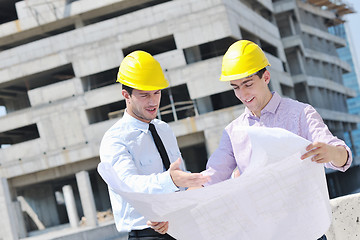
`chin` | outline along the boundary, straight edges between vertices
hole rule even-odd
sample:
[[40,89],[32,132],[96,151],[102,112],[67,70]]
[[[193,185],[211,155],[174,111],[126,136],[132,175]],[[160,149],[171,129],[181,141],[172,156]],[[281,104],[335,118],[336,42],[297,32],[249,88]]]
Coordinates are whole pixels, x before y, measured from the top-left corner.
[[149,120],[152,120],[156,118],[157,116],[157,114],[153,115],[149,115],[145,117]]

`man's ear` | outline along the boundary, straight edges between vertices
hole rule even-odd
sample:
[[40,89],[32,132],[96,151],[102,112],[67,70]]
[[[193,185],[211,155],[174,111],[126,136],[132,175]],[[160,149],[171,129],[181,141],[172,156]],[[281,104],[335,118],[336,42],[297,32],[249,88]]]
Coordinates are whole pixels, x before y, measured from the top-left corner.
[[125,99],[126,100],[130,99],[130,94],[124,89],[122,89],[122,94]]
[[266,84],[269,84],[271,76],[270,77],[270,72],[267,70],[266,70],[263,75],[263,79],[264,79]]

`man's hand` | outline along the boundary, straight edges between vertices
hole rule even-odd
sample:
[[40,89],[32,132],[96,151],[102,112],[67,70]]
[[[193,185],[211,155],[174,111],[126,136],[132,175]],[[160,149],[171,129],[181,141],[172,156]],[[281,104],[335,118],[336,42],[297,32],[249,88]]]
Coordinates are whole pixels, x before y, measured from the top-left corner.
[[191,173],[185,172],[180,169],[181,158],[178,158],[176,161],[171,164],[169,169],[170,175],[174,183],[177,187],[194,187],[201,186],[207,182],[211,180],[209,176],[204,176],[200,173]]
[[149,226],[157,232],[161,234],[166,234],[168,230],[169,223],[167,222],[155,222],[147,221],[147,225]]
[[320,142],[315,142],[309,145],[308,145],[306,149],[308,152],[301,156],[301,159],[305,159],[311,156],[313,156],[311,160],[314,162],[320,163],[324,163],[331,162],[334,166],[341,167],[345,165],[347,161],[348,157],[348,153],[346,149],[342,146],[335,146]]

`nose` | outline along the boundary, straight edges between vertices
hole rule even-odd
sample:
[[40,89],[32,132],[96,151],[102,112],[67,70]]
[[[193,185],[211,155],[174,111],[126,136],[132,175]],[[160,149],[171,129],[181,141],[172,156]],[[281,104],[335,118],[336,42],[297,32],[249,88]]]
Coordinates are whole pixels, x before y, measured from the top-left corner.
[[156,106],[158,102],[158,99],[156,95],[151,95],[149,99],[149,105],[152,106]]

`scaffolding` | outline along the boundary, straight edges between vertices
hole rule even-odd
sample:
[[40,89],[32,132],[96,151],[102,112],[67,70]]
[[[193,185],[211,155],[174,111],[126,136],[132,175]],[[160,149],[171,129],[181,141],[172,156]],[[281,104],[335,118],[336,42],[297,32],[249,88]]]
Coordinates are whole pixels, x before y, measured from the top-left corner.
[[342,0],[308,0],[307,2],[320,7],[324,7],[329,10],[334,11],[336,15],[340,17],[346,14],[354,13],[355,11],[353,7],[348,3]]
[[326,23],[328,27],[335,26],[341,24],[342,24],[346,21],[342,18],[345,14],[355,13],[355,11],[352,5],[348,3],[343,0],[307,0],[307,2],[313,5],[321,8],[327,10],[334,12],[336,17],[332,19],[329,19]]

